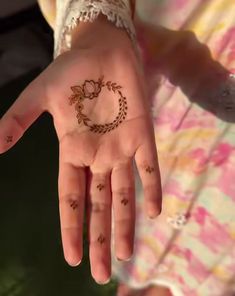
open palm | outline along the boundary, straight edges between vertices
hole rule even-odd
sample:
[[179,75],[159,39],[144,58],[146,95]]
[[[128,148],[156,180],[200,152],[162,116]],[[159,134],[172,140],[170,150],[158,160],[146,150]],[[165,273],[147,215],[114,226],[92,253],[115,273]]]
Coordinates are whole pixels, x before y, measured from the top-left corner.
[[92,275],[97,282],[103,283],[109,279],[111,274],[111,253],[110,249],[112,208],[114,215],[114,227],[115,255],[121,260],[126,260],[131,257],[133,250],[135,219],[135,198],[133,166],[134,159],[143,184],[145,200],[146,211],[149,216],[154,217],[159,214],[161,207],[161,187],[157,155],[149,109],[145,95],[142,73],[139,68],[139,64],[134,53],[115,52],[108,54],[100,51],[89,49],[80,49],[65,53],[58,58],[34,81],[28,86],[0,121],[0,153],[5,152],[15,144],[25,131],[44,111],[48,111],[53,117],[60,147],[59,172],[59,198],[62,238],[65,258],[69,264],[74,266],[79,264],[82,258],[82,240],[84,213],[86,208],[89,233],[90,258]]

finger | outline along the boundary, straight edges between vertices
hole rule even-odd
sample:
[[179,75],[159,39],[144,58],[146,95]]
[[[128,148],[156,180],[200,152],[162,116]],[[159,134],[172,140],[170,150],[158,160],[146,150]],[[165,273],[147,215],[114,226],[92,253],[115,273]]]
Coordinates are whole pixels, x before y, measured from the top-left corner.
[[147,214],[150,218],[153,218],[160,214],[162,205],[162,195],[160,174],[158,162],[157,153],[156,147],[154,142],[147,141],[142,145],[140,146],[136,152],[135,157],[136,163],[140,177],[142,182],[144,193],[144,198],[145,210]]
[[83,226],[84,212],[85,190],[85,173],[83,168],[77,168],[70,164],[63,162],[61,158],[60,162],[59,175],[59,201],[60,215],[61,231],[64,254],[65,260],[72,266],[77,266],[81,262],[83,254]]
[[39,81],[35,80],[23,91],[19,97],[1,119],[0,122],[0,153],[4,153],[9,149],[21,138],[24,133],[33,122],[42,114],[43,110],[43,103],[45,96],[44,89]]
[[116,255],[119,260],[129,260],[133,253],[134,238],[135,224],[135,198],[134,177],[132,165],[131,160],[126,163],[121,164],[113,168],[111,178],[112,198],[114,213],[114,220],[115,232],[114,236],[115,246],[115,251]]
[[103,284],[108,282],[111,276],[111,251],[110,247],[111,233],[111,201],[110,178],[110,173],[91,173],[89,178],[90,182],[88,192],[88,216],[89,238],[89,246],[90,256],[91,272],[93,277],[98,283]]

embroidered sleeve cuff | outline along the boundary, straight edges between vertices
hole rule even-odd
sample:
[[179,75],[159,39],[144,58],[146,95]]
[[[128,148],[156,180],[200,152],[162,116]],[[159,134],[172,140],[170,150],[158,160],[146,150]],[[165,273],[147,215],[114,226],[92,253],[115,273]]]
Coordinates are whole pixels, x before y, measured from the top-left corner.
[[127,33],[128,33],[134,44],[136,43],[135,30],[132,19],[134,6],[130,2],[129,0],[57,0],[57,14],[55,32],[55,41],[54,56],[56,57],[71,48],[71,30],[78,25],[79,21],[86,22],[93,22],[99,15],[101,13],[106,16],[109,21],[110,21],[119,28],[125,29]]

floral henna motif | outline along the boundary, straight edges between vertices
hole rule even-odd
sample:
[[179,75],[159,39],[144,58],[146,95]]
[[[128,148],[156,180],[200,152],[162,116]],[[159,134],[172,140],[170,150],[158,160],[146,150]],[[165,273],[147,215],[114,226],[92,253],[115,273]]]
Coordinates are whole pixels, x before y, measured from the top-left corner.
[[129,199],[123,198],[121,201],[121,205],[122,203],[125,207],[127,205],[129,201],[127,200]]
[[78,206],[78,205],[77,201],[72,201],[70,202],[70,206],[74,211]]
[[147,166],[146,168],[146,172],[150,174],[154,171],[154,167]]
[[9,143],[11,143],[13,141],[13,137],[11,136],[7,136],[6,138],[6,142]]
[[[97,80],[99,81],[90,80],[86,80],[82,86],[72,86],[71,89],[73,93],[69,98],[69,104],[71,105],[75,104],[75,109],[77,112],[76,116],[79,124],[83,124],[89,127],[90,131],[92,131],[96,133],[100,133],[104,134],[116,128],[123,122],[126,117],[127,113],[127,102],[126,97],[124,97],[121,91],[121,86],[116,83],[110,81],[104,82],[103,77]],[[86,98],[91,100],[98,97],[103,87],[107,87],[107,90],[119,95],[119,111],[113,122],[104,124],[96,124],[92,123],[90,118],[85,114],[81,112],[84,108],[83,102]]]
[[99,184],[98,186],[97,184],[97,190],[98,188],[100,192],[103,188],[104,189],[105,186],[103,184]]
[[105,238],[101,233],[100,236],[99,236],[97,241],[102,245],[105,241]]

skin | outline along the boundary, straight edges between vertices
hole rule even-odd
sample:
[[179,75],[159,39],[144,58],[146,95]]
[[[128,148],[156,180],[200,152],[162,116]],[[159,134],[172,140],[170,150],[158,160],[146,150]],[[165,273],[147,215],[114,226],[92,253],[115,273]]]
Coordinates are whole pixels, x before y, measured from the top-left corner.
[[[133,255],[135,216],[135,189],[133,167],[135,161],[143,185],[146,214],[153,219],[161,213],[161,184],[156,147],[148,103],[144,87],[144,77],[138,60],[128,35],[122,30],[118,29],[105,19],[101,17],[93,23],[81,23],[78,30],[73,31],[72,38],[72,47],[70,51],[62,54],[24,90],[14,104],[0,120],[0,153],[4,153],[16,144],[33,122],[44,112],[48,112],[52,115],[59,143],[59,172],[58,183],[61,232],[65,260],[72,266],[76,266],[81,262],[83,252],[82,248],[84,211],[87,211],[89,248],[91,271],[93,278],[100,284],[107,282],[111,276],[111,252],[110,248],[111,230],[111,212],[113,207],[115,229],[114,236],[116,257],[122,260],[128,260]],[[122,94],[126,99],[128,110],[124,121],[119,124],[116,128],[104,134],[92,132],[88,126],[78,123],[76,110],[69,102],[72,86],[83,85],[86,80],[96,81],[103,76],[105,81],[113,81],[122,87]],[[84,112],[94,123],[101,124],[112,122],[119,110],[117,93],[102,90],[97,97],[91,100],[84,100]],[[7,137],[11,137],[12,141],[6,141]]]
[[[73,92],[69,99],[71,105],[75,104],[75,109],[77,113],[76,117],[79,125],[84,125],[88,127],[91,132],[103,134],[107,133],[118,127],[125,119],[127,115],[128,110],[126,97],[124,97],[121,90],[122,88],[121,86],[114,82],[109,81],[105,82],[104,77],[100,77],[97,81],[93,80],[85,80],[84,85],[76,86],[72,86],[71,89]],[[116,99],[118,103],[119,107],[117,114],[114,119],[110,122],[106,122],[105,124],[99,124],[92,122],[92,119],[84,112],[87,102],[86,100],[94,100],[100,96],[101,92],[105,89],[110,92],[112,97],[116,93]]]
[[172,294],[168,288],[157,286],[152,286],[145,289],[139,290],[132,289],[129,287],[123,284],[120,284],[117,292],[117,296],[172,296]]

